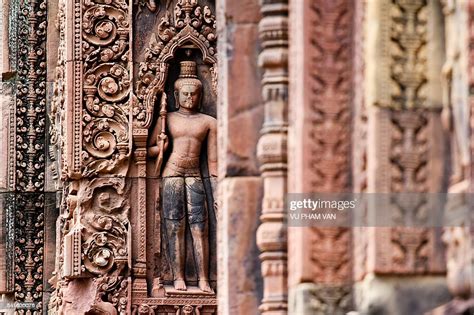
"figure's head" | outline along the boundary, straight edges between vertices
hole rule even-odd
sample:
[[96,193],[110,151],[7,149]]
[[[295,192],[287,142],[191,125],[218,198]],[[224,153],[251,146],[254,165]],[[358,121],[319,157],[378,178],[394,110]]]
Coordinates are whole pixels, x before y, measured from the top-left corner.
[[196,63],[192,61],[184,61],[180,63],[180,73],[179,78],[175,82],[174,88],[175,90],[175,97],[177,106],[181,106],[188,109],[197,109],[200,103],[202,91],[202,85],[201,81],[197,78],[196,71]]

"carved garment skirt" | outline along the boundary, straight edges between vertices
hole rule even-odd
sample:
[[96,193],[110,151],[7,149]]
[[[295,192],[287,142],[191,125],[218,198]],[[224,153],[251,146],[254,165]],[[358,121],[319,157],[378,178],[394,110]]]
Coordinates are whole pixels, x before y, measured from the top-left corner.
[[206,203],[206,196],[203,183],[201,177],[164,177],[162,180],[163,190],[162,195],[164,219],[181,220],[187,215],[189,224],[198,223],[206,221],[208,218]]

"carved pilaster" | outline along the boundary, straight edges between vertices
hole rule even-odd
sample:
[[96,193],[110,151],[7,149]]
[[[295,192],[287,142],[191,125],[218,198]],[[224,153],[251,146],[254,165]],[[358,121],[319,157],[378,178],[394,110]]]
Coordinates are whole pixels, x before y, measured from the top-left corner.
[[134,154],[136,167],[137,167],[137,176],[135,184],[137,185],[137,203],[135,207],[136,211],[133,216],[135,217],[136,223],[136,228],[133,234],[134,242],[132,242],[133,254],[134,257],[133,262],[133,286],[132,288],[134,296],[147,297],[146,268],[147,259],[146,252],[146,212],[147,207],[146,196],[146,159],[147,155],[145,145],[142,143],[146,143],[146,132],[144,137],[138,137],[138,135],[134,135],[139,141],[135,142],[143,145],[137,145],[139,148],[135,150]]
[[45,51],[46,35],[46,1],[32,1],[20,2],[18,9],[18,38],[16,110],[16,144],[15,189],[18,193],[15,198],[15,301],[23,303],[17,308],[17,312],[25,312],[29,309],[41,314],[43,306],[43,271],[44,231],[43,222],[45,197],[44,192],[45,162],[46,157],[44,153],[45,137],[46,89],[46,55]]
[[[290,92],[292,96],[289,101],[290,124],[289,145],[289,191],[293,193],[325,193],[346,192],[350,190],[350,155],[352,75],[352,37],[354,6],[351,1],[340,0],[331,2],[325,1],[296,1],[290,5]],[[344,314],[350,310],[351,292],[351,256],[350,251],[351,237],[350,228],[295,227],[289,229],[289,278],[291,301],[290,313]]]
[[51,131],[54,147],[58,150],[56,167],[65,188],[61,205],[61,217],[59,221],[57,255],[62,257],[57,263],[56,276],[51,280],[56,290],[50,306],[51,312],[79,313],[94,310],[104,310],[125,314],[130,306],[127,299],[130,250],[130,206],[129,202],[130,184],[124,177],[128,170],[131,151],[131,138],[129,134],[130,62],[130,10],[128,2],[120,0],[106,1],[76,1],[60,1],[58,17],[60,33],[58,66],[56,72],[56,81],[51,113],[52,126]]
[[264,314],[285,314],[287,310],[287,229],[284,199],[287,192],[287,169],[288,87],[288,2],[284,0],[263,1],[261,7],[262,19],[259,26],[260,35],[263,49],[259,58],[259,65],[263,71],[262,90],[265,109],[265,115],[263,127],[261,131],[262,135],[257,146],[257,153],[261,166],[260,170],[264,185],[264,193],[262,207],[261,223],[257,232],[257,244],[261,252],[262,275],[264,280],[264,291],[260,311]]
[[[443,132],[440,127],[441,97],[440,78],[442,55],[439,51],[441,43],[440,36],[440,11],[436,3],[419,0],[415,1],[383,1],[367,3],[367,24],[374,20],[380,21],[377,30],[367,27],[366,74],[365,96],[367,101],[368,133],[367,170],[367,191],[381,193],[419,192],[440,192],[443,184],[443,165],[438,156],[444,154]],[[370,242],[374,247],[374,252],[368,258],[366,267],[369,272],[399,274],[438,273],[443,271],[443,263],[439,229],[411,228],[401,226],[396,228],[376,228]],[[392,203],[394,215],[404,218],[404,210],[401,201]],[[412,213],[420,208],[409,213],[415,217],[420,213]]]

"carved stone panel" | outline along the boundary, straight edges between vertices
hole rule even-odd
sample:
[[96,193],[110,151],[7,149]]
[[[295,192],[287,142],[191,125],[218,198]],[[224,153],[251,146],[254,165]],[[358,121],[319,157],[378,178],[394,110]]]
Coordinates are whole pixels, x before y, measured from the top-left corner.
[[[367,160],[367,192],[387,193],[418,192],[416,193],[441,192],[444,184],[443,162],[439,157],[445,154],[443,129],[439,128],[441,121],[441,82],[440,77],[442,57],[438,51],[442,43],[440,35],[440,8],[435,2],[421,1],[381,1],[376,3],[368,2],[368,27],[375,18],[379,23],[379,28],[367,32],[367,48],[365,52],[366,68],[366,84],[365,95],[367,102],[367,139],[368,143]],[[373,239],[367,240],[367,249],[374,248],[373,252],[368,251],[366,271],[384,274],[404,274],[439,273],[444,271],[440,229],[430,228],[411,228],[400,226],[395,228],[375,228],[368,233]],[[403,205],[394,201],[391,205],[395,216],[403,216]],[[412,213],[411,215],[423,217],[422,213]]]
[[[158,313],[172,311],[184,314],[210,314],[216,312],[216,292],[217,286],[216,261],[216,231],[217,135],[216,110],[217,88],[217,66],[215,6],[212,1],[181,0],[168,2],[140,1],[134,6],[133,23],[133,54],[134,92],[132,104],[134,156],[129,175],[134,178],[132,182],[131,224],[134,232],[132,236],[132,266],[134,277],[132,292],[133,310],[139,314]],[[190,146],[185,145],[189,139]]]
[[[58,58],[50,117],[53,124],[50,129],[52,146],[53,172],[62,182],[56,186],[63,189],[60,204],[60,216],[57,221],[56,271],[50,281],[55,289],[48,306],[52,312],[83,312],[105,310],[125,314],[130,306],[127,299],[130,251],[129,197],[131,183],[123,177],[127,174],[131,147],[129,118],[131,89],[130,68],[130,20],[131,9],[126,1],[119,0],[107,1],[59,1],[58,20],[59,37]],[[85,301],[75,299],[80,292],[84,292]]]
[[[289,139],[288,159],[289,163],[288,190],[292,193],[330,193],[351,191],[350,169],[351,111],[352,81],[353,23],[355,7],[351,1],[298,1],[290,4],[290,60]],[[352,260],[350,248],[351,240],[351,232],[349,228],[326,228],[316,227],[289,227],[289,265],[290,313],[344,314],[351,309],[351,276]]]

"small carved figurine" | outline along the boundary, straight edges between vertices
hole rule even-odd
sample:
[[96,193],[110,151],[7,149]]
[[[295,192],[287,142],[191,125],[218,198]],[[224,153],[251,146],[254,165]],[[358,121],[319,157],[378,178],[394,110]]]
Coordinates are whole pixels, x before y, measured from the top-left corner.
[[[194,255],[198,274],[198,287],[205,292],[213,292],[209,284],[209,243],[208,210],[203,182],[201,175],[200,162],[201,150],[207,150],[207,160],[212,189],[215,194],[217,167],[217,123],[215,118],[199,112],[199,107],[203,90],[201,81],[196,76],[196,63],[192,61],[185,61],[180,64],[181,68],[180,75],[174,84],[176,103],[179,109],[167,115],[167,129],[172,148],[169,158],[165,163],[162,175],[162,206],[171,267],[173,274],[175,290],[186,290],[185,275],[185,259],[186,250],[185,231],[188,223],[191,232]],[[148,147],[148,153],[150,157],[159,157],[168,147],[168,137],[164,132],[163,123],[164,117],[162,114],[153,130]],[[202,147],[207,142],[207,148]]]

